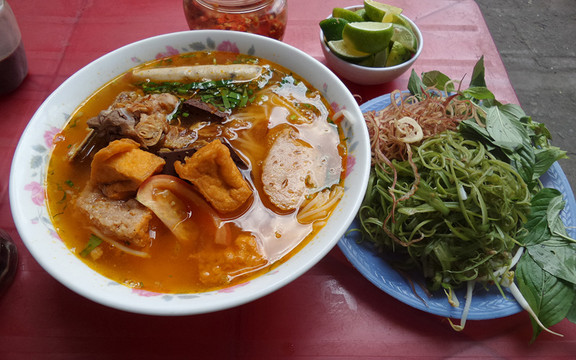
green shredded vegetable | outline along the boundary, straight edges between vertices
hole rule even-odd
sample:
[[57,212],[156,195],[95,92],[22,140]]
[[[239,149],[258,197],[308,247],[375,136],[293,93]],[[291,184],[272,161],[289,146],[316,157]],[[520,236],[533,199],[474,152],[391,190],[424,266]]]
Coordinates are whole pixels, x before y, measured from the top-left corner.
[[415,193],[406,199],[397,201],[410,192],[415,179],[414,169],[409,161],[391,161],[397,172],[397,181],[394,180],[393,171],[385,165],[373,167],[366,197],[359,213],[364,237],[373,242],[382,250],[389,249],[407,253],[413,265],[422,269],[431,290],[457,288],[471,280],[482,279],[489,280],[496,269],[509,264],[515,250],[519,245],[514,236],[520,233],[529,211],[531,194],[522,178],[509,164],[497,159],[487,151],[484,145],[472,140],[466,140],[456,132],[448,131],[427,139],[418,146],[413,146],[413,160],[420,177]]

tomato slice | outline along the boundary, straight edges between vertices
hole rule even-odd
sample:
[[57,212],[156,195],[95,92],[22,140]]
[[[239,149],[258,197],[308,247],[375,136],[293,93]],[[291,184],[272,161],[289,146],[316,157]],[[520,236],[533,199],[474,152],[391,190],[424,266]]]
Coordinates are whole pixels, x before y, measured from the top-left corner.
[[186,243],[196,241],[212,233],[216,244],[227,245],[231,243],[231,234],[230,225],[222,221],[218,214],[201,195],[196,192],[192,186],[179,178],[168,175],[154,175],[149,178],[139,187],[136,199],[154,213],[175,236],[179,240]]

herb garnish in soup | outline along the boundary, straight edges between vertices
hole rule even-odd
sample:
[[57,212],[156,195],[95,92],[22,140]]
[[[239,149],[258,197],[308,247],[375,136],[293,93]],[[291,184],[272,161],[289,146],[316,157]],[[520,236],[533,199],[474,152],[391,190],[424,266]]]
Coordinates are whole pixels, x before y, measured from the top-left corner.
[[345,141],[332,109],[318,90],[289,70],[261,58],[224,52],[195,52],[157,60],[135,68],[111,81],[91,96],[74,112],[65,128],[56,136],[47,176],[47,198],[52,221],[60,237],[75,254],[96,271],[127,286],[157,292],[175,293],[198,292],[231,286],[268,271],[307,243],[322,227],[342,196],[346,155]]

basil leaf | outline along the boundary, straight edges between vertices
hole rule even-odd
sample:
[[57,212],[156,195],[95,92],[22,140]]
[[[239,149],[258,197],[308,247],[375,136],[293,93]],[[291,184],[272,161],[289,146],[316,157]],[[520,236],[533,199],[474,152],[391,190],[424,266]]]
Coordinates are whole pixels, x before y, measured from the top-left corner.
[[486,121],[486,129],[493,140],[493,143],[509,151],[514,151],[525,142],[529,139],[525,127],[517,120],[509,116],[509,108],[505,105],[487,108]]
[[560,219],[560,214],[564,207],[566,203],[563,198],[561,194],[556,193],[556,195],[550,198],[549,204],[546,212],[547,224],[548,228],[552,234],[557,234],[566,235],[566,230],[561,218]]
[[489,133],[487,132],[486,128],[481,126],[477,123],[475,119],[468,119],[461,122],[460,123],[458,128],[459,132],[469,138],[475,139],[483,143],[491,143],[492,140]]
[[522,122],[526,124],[526,125],[532,132],[531,137],[533,142],[536,147],[542,147],[544,148],[549,146],[549,141],[552,137],[551,133],[544,124],[535,122],[529,117],[526,117],[521,119]]
[[526,249],[535,262],[546,272],[555,277],[576,285],[576,247],[563,244],[561,246],[560,238],[551,240],[558,245],[556,246],[551,246],[547,243],[536,245],[532,245]]
[[534,172],[534,180],[538,179],[542,175],[547,172],[554,163],[558,160],[568,158],[566,151],[559,149],[561,148],[551,146],[544,148],[539,148],[534,150],[535,155]]
[[567,315],[566,318],[573,323],[576,323],[576,299],[575,299],[570,310]]
[[558,190],[554,189],[545,188],[533,197],[531,207],[531,212],[525,224],[528,233],[523,240],[526,247],[527,251],[536,263],[545,271],[554,276],[576,285],[576,244],[567,238],[565,228],[560,217],[560,213],[563,209],[565,204],[561,194]]
[[565,203],[560,192],[556,189],[544,188],[532,198],[531,211],[525,224],[528,233],[523,240],[525,244],[526,250],[533,261],[544,271],[551,276],[576,285],[576,244],[571,239],[567,238],[565,228],[560,217],[560,212],[563,210]]
[[408,89],[412,95],[422,95],[423,91],[426,87],[417,74],[413,68],[411,74],[408,84]]
[[494,100],[495,96],[488,88],[484,87],[478,87],[473,87],[462,91],[462,94],[467,98],[471,98],[479,100]]
[[430,87],[434,87],[439,90],[447,92],[451,92],[455,91],[454,84],[448,76],[438,71],[429,71],[431,72],[426,72],[422,74],[422,81],[426,86]]
[[[576,295],[571,286],[544,271],[532,258],[529,254],[524,254],[516,266],[516,281],[519,289],[526,300],[536,315],[545,326],[549,327],[558,323],[564,319],[572,309]],[[541,331],[540,327],[532,319],[533,331],[533,337],[533,341]]]
[[531,210],[524,227],[528,230],[528,234],[521,240],[526,247],[539,244],[549,239],[552,235],[549,226],[548,214],[556,214],[557,209],[553,208],[550,208],[550,204],[553,203],[559,206],[558,201],[553,199],[562,198],[562,194],[558,190],[550,188],[544,188],[534,195],[531,201]]
[[470,87],[486,87],[485,76],[484,58],[482,55],[481,57],[477,62],[474,67],[471,80],[469,86]]
[[534,153],[534,148],[530,145],[524,143],[515,151],[506,153],[510,160],[511,164],[515,168],[529,188],[531,190],[536,186],[538,182],[536,181],[540,176],[535,177],[534,172],[534,168],[536,161],[536,157]]
[[[514,104],[504,104],[499,106],[499,110],[506,115],[509,119],[518,121],[522,121],[523,119],[528,118],[525,113],[523,109],[519,106]],[[525,129],[525,126],[521,128]]]

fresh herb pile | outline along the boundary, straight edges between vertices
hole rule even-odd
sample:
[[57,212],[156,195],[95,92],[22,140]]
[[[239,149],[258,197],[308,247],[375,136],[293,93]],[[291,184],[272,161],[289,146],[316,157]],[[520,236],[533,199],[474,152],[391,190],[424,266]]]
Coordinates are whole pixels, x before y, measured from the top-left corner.
[[543,124],[534,121],[517,105],[500,103],[485,85],[483,58],[475,66],[468,89],[456,89],[454,80],[435,70],[418,77],[413,70],[409,83],[409,91],[416,99],[453,94],[454,99],[470,101],[477,110],[475,117],[460,122],[456,131],[446,131],[407,145],[410,157],[373,164],[367,194],[359,214],[364,239],[373,242],[379,251],[405,254],[408,264],[422,272],[431,290],[444,289],[450,301],[455,301],[453,289],[467,286],[466,304],[460,325],[452,325],[457,330],[463,330],[475,285],[507,287],[522,307],[530,313],[533,325],[533,340],[544,330],[566,318],[576,323],[576,241],[568,236],[560,215],[565,203],[559,190],[543,187],[539,179],[556,161],[566,157],[566,152],[550,144],[550,133]]

